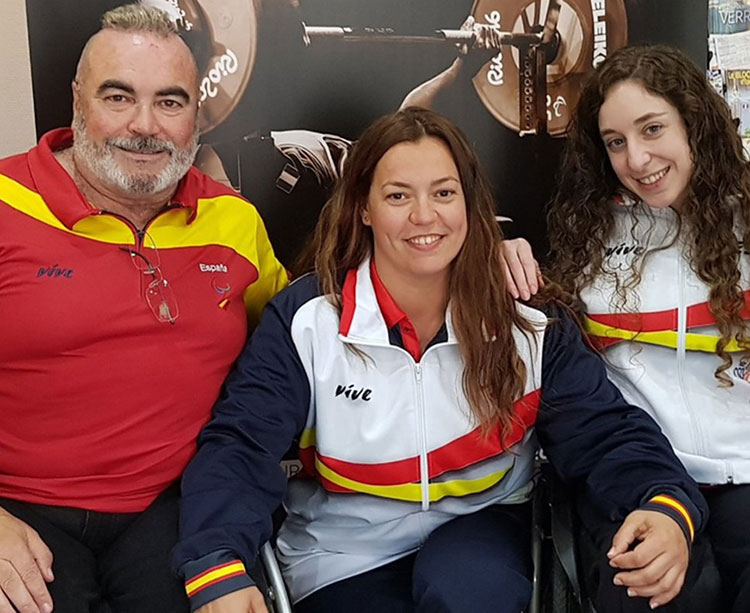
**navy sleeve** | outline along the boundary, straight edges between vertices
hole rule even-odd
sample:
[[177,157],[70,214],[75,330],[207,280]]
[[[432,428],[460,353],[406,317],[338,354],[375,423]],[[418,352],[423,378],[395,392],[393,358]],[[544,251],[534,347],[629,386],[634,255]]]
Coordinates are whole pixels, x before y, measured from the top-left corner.
[[703,526],[708,512],[705,501],[693,479],[689,476],[655,421],[643,410],[627,403],[607,377],[602,359],[585,345],[580,330],[566,314],[555,311],[545,333],[543,353],[542,395],[537,427],[539,440],[555,472],[565,481],[580,487],[599,510],[612,521],[622,520],[629,512],[639,508],[662,511],[677,520],[690,542]]
[[183,478],[180,511],[180,539],[173,553],[173,566],[185,579],[186,590],[193,610],[225,594],[253,584],[245,571],[253,567],[259,548],[272,535],[272,514],[281,502],[286,488],[286,478],[280,467],[280,460],[304,426],[310,402],[310,384],[291,337],[291,320],[300,302],[300,284],[310,283],[300,280],[271,301],[264,311],[260,324],[246,346],[227,381],[212,418],[200,434],[197,454],[187,468]]

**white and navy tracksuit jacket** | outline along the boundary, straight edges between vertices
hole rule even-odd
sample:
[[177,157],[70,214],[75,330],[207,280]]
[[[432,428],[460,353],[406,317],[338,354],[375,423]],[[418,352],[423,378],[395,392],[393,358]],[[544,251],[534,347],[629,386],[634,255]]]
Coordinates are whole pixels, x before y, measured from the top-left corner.
[[[720,362],[714,351],[720,334],[708,306],[709,289],[691,269],[684,240],[675,236],[678,221],[672,209],[654,209],[625,200],[623,204],[612,203],[616,229],[608,242],[604,256],[604,269],[625,280],[636,256],[648,252],[638,286],[627,291],[627,303],[620,305],[613,301],[615,287],[612,275],[601,275],[581,293],[587,309],[586,327],[604,349],[608,373],[628,401],[645,409],[660,425],[679,458],[696,481],[705,484],[750,483],[750,357],[733,341],[726,347],[734,359],[726,374],[734,384],[730,387],[721,387],[713,374]],[[742,317],[750,318],[747,289],[750,285],[750,260],[744,253],[741,259],[741,286],[745,291],[746,307]]]
[[259,327],[240,358],[200,442],[200,449],[183,480],[182,539],[175,552],[175,565],[185,577],[192,608],[251,584],[244,565],[252,566],[260,545],[271,535],[271,514],[281,501],[286,483],[278,462],[297,437],[301,459],[312,477],[291,480],[285,503],[288,516],[278,535],[278,551],[294,602],[325,585],[372,569],[414,552],[435,528],[457,516],[471,513],[492,504],[517,503],[529,498],[537,435],[553,465],[566,480],[584,484],[593,502],[615,521],[640,506],[671,514],[690,538],[705,522],[705,503],[650,416],[627,404],[607,378],[600,358],[585,348],[577,328],[565,318],[550,319],[541,311],[518,305],[536,332],[515,334],[516,346],[528,369],[524,393],[515,405],[519,424],[502,445],[497,432],[483,440],[474,424],[461,384],[463,365],[448,313],[445,326],[417,362],[404,347],[403,328],[389,327],[373,283],[368,260],[345,278],[342,317],[319,291],[315,277],[303,277],[269,303]]

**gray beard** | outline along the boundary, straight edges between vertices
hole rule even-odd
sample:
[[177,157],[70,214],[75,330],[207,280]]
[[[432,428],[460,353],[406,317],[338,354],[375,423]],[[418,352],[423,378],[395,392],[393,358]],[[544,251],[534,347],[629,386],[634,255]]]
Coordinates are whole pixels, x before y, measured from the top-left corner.
[[[159,193],[174,187],[187,172],[193,163],[198,146],[198,131],[197,126],[191,142],[184,148],[177,148],[172,141],[142,136],[108,138],[100,145],[91,141],[88,136],[85,121],[80,113],[76,113],[71,126],[74,134],[73,155],[76,162],[89,170],[96,178],[109,187],[124,193],[135,195],[147,195]],[[148,174],[142,172],[126,173],[115,160],[113,153],[115,147],[141,153],[168,151],[170,155],[167,165],[161,172]]]

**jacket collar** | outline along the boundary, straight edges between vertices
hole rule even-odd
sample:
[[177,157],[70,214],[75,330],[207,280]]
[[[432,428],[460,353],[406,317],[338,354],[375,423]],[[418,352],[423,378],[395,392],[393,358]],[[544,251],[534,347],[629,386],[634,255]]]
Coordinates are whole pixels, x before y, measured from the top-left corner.
[[[37,190],[51,211],[70,230],[83,218],[101,213],[101,211],[91,206],[82,194],[69,174],[56,159],[54,152],[73,146],[73,134],[71,128],[60,128],[46,133],[41,139],[38,145],[31,150],[28,157],[29,167]],[[190,215],[187,223],[191,223],[197,214],[199,196],[205,197],[207,177],[192,167],[180,181],[176,191],[170,202],[170,208],[190,208]]]
[[[340,321],[339,334],[345,340],[353,342],[361,341],[386,345],[390,344],[388,324],[379,304],[372,277],[370,258],[368,257],[356,269],[352,269],[347,273],[342,290],[342,312]],[[457,343],[452,323],[450,304],[445,315],[448,343]]]

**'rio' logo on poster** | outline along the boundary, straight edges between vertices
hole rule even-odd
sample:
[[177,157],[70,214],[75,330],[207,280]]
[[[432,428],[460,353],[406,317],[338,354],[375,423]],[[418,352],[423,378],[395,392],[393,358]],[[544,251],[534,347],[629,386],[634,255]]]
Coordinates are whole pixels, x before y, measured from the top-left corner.
[[204,102],[208,97],[213,98],[217,96],[218,92],[218,86],[224,77],[226,77],[237,72],[239,65],[237,56],[231,49],[227,48],[225,53],[216,61],[214,67],[209,70],[201,82],[199,103]]

